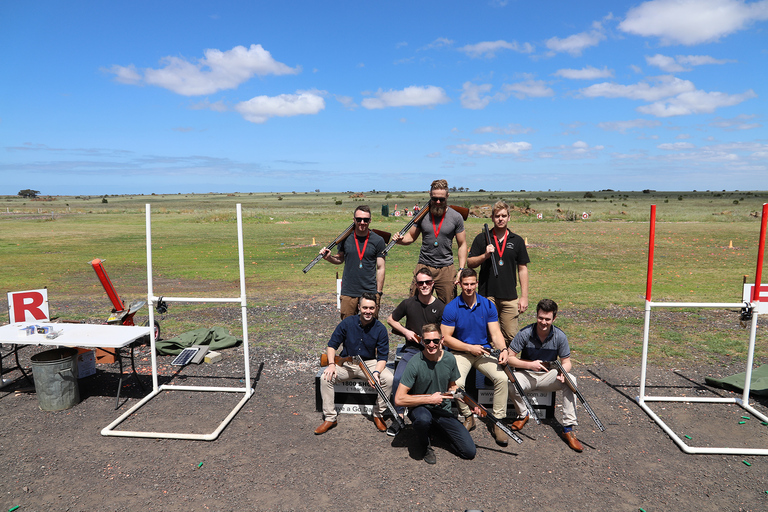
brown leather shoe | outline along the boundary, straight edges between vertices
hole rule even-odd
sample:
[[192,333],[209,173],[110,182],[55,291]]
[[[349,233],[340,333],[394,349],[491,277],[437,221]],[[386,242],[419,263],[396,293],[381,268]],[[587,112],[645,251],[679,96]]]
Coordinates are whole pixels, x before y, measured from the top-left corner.
[[324,433],[333,428],[337,425],[337,421],[329,422],[331,421],[323,421],[323,423],[313,432],[317,435],[323,434]]
[[494,425],[494,436],[497,443],[502,446],[508,446],[509,437],[498,425]]
[[574,432],[572,431],[570,432],[561,432],[561,437],[563,438],[570,448],[578,452],[583,452],[583,446],[580,442],[576,437]]
[[373,421],[377,429],[381,432],[386,432],[387,428],[386,424],[385,423],[382,418],[377,417],[373,416]]
[[529,415],[526,415],[525,417],[518,419],[511,424],[510,429],[514,431],[518,431],[522,429],[525,425],[529,419]]
[[464,418],[464,420],[463,424],[467,431],[472,431],[475,427],[475,422],[474,417],[475,416],[471,415],[469,416]]

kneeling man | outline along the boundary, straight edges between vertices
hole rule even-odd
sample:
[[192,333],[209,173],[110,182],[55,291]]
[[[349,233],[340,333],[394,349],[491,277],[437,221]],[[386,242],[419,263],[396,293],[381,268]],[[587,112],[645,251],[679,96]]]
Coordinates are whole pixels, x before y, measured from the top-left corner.
[[[338,366],[334,363],[337,350],[343,343],[344,349],[340,352],[340,357],[361,356],[374,377],[379,383],[387,396],[391,394],[393,376],[390,370],[386,368],[389,352],[389,342],[387,330],[382,323],[375,318],[377,310],[376,295],[364,291],[358,303],[359,315],[348,316],[336,327],[328,343],[327,352],[329,364],[324,371],[320,380],[324,419],[323,423],[314,432],[321,435],[337,425],[337,412],[335,408],[335,400],[334,383],[346,381],[357,378],[367,380],[357,363],[348,362]],[[384,432],[388,429],[383,420],[383,414],[386,409],[385,401],[379,396],[373,412],[373,421],[379,431]]]
[[[561,435],[570,448],[581,453],[583,447],[576,437],[572,427],[577,426],[575,395],[564,381],[564,377],[555,369],[549,369],[544,363],[560,358],[561,365],[571,378],[572,382],[576,385],[576,377],[570,373],[571,367],[570,350],[567,338],[563,331],[552,324],[559,308],[552,299],[543,299],[537,304],[537,322],[522,328],[509,344],[508,364],[514,368],[528,370],[516,372],[515,375],[524,392],[531,390],[552,391],[561,391],[563,399],[563,431]],[[521,430],[528,420],[528,412],[522,399],[509,383],[510,392],[513,396],[518,418],[512,425],[511,430]]]
[[473,459],[476,454],[476,447],[469,433],[451,412],[451,393],[457,389],[456,381],[460,376],[455,357],[443,349],[441,332],[436,324],[425,324],[422,329],[423,351],[415,356],[409,361],[395,396],[396,405],[409,408],[408,416],[411,420],[416,434],[419,450],[426,463],[435,464],[436,458],[429,439],[430,428],[442,433],[447,437],[458,456],[464,459]]

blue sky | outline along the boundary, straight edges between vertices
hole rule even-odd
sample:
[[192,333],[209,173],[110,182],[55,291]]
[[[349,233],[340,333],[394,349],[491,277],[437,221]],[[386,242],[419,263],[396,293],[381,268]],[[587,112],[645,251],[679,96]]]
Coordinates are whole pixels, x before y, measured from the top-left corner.
[[208,2],[194,1],[72,2],[6,1],[0,2],[0,184],[0,195],[31,188],[46,194],[111,194],[217,192],[424,190],[433,179],[446,178],[451,186],[490,190],[723,190],[768,190],[768,133],[766,126],[768,87],[768,0],[557,1],[298,1]]

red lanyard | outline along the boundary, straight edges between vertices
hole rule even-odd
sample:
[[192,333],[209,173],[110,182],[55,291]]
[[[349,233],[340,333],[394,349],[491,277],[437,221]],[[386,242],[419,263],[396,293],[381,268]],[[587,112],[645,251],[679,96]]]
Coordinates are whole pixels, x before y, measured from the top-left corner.
[[356,249],[359,257],[359,268],[362,268],[363,264],[363,258],[367,245],[370,236],[370,232],[368,232],[362,251],[360,249],[359,242],[356,235],[354,235],[356,245]]
[[433,225],[434,234],[436,240],[434,244],[436,247],[438,244],[437,239],[442,226],[442,224],[445,219],[445,215],[443,215],[439,224],[440,225],[436,225],[434,219],[430,213],[430,218]]
[[506,245],[505,243],[507,236],[507,232],[505,232],[505,234],[502,240],[502,244],[500,248],[499,243],[499,241],[496,235],[495,230],[494,232],[494,239],[499,258],[500,261],[503,256],[504,250],[506,249]]

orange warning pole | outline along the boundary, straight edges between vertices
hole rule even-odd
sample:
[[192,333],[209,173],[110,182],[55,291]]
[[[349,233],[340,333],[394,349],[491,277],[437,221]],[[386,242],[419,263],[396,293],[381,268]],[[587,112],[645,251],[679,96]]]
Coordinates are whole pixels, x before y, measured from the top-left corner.
[[106,272],[103,265],[103,260],[96,258],[90,262],[103,286],[114,307],[116,313],[126,310],[123,302],[120,298]]

